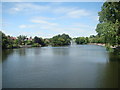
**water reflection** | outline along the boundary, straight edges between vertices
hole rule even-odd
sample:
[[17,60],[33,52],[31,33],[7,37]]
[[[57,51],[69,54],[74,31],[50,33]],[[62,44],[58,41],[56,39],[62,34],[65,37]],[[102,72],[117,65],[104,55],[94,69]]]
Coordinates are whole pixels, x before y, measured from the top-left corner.
[[118,83],[118,63],[116,62],[108,62],[110,63],[106,63],[104,66],[104,68],[101,73],[101,71],[98,71],[99,75],[100,73],[100,79],[101,77],[100,82],[100,86],[98,87],[105,88],[118,88],[119,84]]
[[69,55],[70,51],[69,53],[69,48],[67,47],[60,47],[62,48],[59,47],[57,48],[52,49],[53,54],[55,55],[59,55],[63,56],[61,55],[66,56],[64,55]]
[[33,49],[35,50],[33,51],[34,55],[40,55],[41,53],[41,48],[38,47]]
[[[115,81],[111,81],[115,83],[114,84],[112,85],[119,87],[120,89],[120,84],[119,86],[120,82],[120,55],[118,55],[118,52],[112,52],[110,53],[109,54],[109,64],[107,65],[109,70],[110,72],[111,70],[111,73],[107,72],[108,75],[109,73],[109,76],[113,77],[113,80]],[[110,81],[106,83],[108,83],[112,82],[109,80],[111,79],[107,80]],[[114,82],[118,82],[116,83]]]
[[112,61],[116,61],[120,62],[120,54],[119,56],[116,52],[114,53],[115,52],[110,52],[109,55],[109,60]]
[[21,56],[25,56],[26,54],[26,48],[19,48],[21,49],[17,50],[17,53]]
[[14,50],[12,49],[8,49],[6,50],[2,50],[2,61],[6,60],[10,57],[9,56],[13,54]]
[[99,78],[101,78],[99,82],[100,82],[99,86],[97,87],[103,88],[107,88],[105,87],[110,88],[118,88],[119,87],[120,79],[119,81],[120,71],[120,64],[119,60],[120,60],[119,56],[114,53],[108,53],[108,56],[109,60],[108,58],[109,61],[101,67],[103,67],[103,70],[99,71],[101,70],[97,70],[100,75]]

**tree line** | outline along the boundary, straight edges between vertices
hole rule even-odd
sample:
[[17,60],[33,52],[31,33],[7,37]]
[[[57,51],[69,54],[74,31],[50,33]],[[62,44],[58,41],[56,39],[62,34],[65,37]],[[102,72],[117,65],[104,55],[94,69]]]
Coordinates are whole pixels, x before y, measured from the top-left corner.
[[81,44],[96,43],[104,43],[104,42],[98,35],[94,36],[96,35],[92,35],[89,37],[82,37],[72,38],[67,34],[63,34],[59,35],[61,34],[51,37],[53,38],[44,38],[46,39],[37,36],[33,37],[29,37],[28,39],[28,37],[24,35],[20,35],[17,37],[10,36],[8,35],[3,34],[5,33],[0,32],[2,37],[2,48],[4,49],[19,48],[24,46],[37,47],[41,47],[50,45],[53,46],[66,46],[71,44],[71,40],[72,40],[74,39],[76,44]]
[[41,47],[50,45],[53,46],[61,46],[70,45],[71,37],[69,35],[65,34],[59,35],[61,34],[51,37],[53,38],[46,38],[44,39],[40,37],[36,36],[34,38],[30,37],[28,38],[27,36],[23,35],[19,35],[18,37],[14,37],[12,36],[6,35],[0,31],[1,37],[2,35],[2,41],[1,39],[2,43],[1,41],[2,45],[3,50],[4,49],[19,48],[24,46],[37,47]]
[[61,34],[51,37],[53,38],[46,38],[44,39],[40,37],[36,36],[32,38],[33,37],[29,37],[28,39],[28,37],[24,35],[20,35],[17,37],[10,36],[8,35],[3,34],[5,33],[0,32],[2,37],[2,48],[5,49],[15,48],[19,48],[23,46],[39,47],[48,46],[48,45],[55,46],[66,46],[71,44],[71,40],[74,39],[76,43],[77,44],[81,44],[96,43],[102,43],[95,37],[97,36],[92,35],[89,37],[82,37],[72,38],[67,34],[63,34],[59,35]]

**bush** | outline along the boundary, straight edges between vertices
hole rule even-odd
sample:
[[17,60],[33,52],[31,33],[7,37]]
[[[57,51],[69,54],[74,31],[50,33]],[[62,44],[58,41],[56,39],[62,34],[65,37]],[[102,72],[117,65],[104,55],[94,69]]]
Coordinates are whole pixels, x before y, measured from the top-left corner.
[[10,49],[12,48],[12,45],[7,45],[7,48]]
[[19,45],[17,44],[13,44],[13,48],[19,48]]
[[31,46],[34,47],[40,47],[41,45],[37,43],[35,43]]
[[109,44],[108,44],[104,47],[106,47],[107,51],[112,52],[114,52],[114,49],[110,47],[112,46]]

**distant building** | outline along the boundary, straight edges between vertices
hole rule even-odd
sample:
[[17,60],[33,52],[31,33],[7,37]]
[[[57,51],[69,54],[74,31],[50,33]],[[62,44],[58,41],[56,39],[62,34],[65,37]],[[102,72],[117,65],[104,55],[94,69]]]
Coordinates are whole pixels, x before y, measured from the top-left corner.
[[30,41],[32,41],[32,37],[31,37],[27,39]]
[[18,38],[14,37],[9,37],[11,36],[7,37],[12,40],[16,40]]

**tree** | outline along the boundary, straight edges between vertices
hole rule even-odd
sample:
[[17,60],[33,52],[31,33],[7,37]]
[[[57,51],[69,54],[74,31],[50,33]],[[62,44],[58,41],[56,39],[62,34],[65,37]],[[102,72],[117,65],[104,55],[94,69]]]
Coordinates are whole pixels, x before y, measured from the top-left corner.
[[114,46],[115,45],[119,45],[120,43],[120,1],[118,2],[105,2],[102,7],[102,10],[98,13],[99,15],[99,20],[100,22],[97,26],[96,30],[99,36],[102,37],[102,38],[106,44],[109,44]]
[[10,39],[10,36],[6,36],[4,33],[0,32],[2,36],[2,48],[4,49],[9,48],[13,48],[13,43],[14,43],[12,39]]
[[34,43],[37,43],[41,45],[41,46],[45,46],[45,43],[43,39],[36,36],[35,36],[33,40]]
[[61,46],[70,45],[72,43],[70,42],[71,40],[70,36],[66,34],[61,34],[63,35],[57,35],[53,37],[50,39],[52,47],[53,46]]
[[79,44],[85,44],[89,43],[89,38],[87,37],[77,37],[75,40],[76,43]]
[[21,45],[25,45],[26,40],[27,36],[21,35],[17,37],[18,39],[18,44]]
[[3,49],[7,48],[9,42],[7,36],[3,33],[1,31],[2,35],[2,47]]

